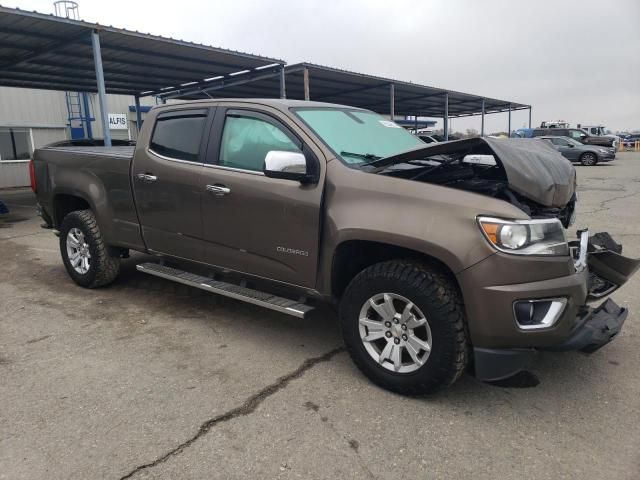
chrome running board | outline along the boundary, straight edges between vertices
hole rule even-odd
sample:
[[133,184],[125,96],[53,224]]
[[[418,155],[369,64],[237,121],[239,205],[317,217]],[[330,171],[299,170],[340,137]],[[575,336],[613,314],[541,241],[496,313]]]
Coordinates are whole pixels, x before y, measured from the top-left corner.
[[304,317],[315,308],[307,304],[244,287],[198,275],[170,267],[153,263],[143,263],[136,266],[138,271],[193,287],[239,300],[290,315],[300,318]]

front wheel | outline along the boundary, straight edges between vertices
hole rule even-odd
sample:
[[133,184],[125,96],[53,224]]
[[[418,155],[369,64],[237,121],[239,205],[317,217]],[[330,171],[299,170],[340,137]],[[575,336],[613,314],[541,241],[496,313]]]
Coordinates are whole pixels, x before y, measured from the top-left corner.
[[93,212],[89,210],[73,211],[64,217],[60,231],[60,249],[64,265],[69,275],[77,284],[86,288],[94,288],[107,285],[115,280],[119,273],[120,267],[120,257],[110,252],[108,246],[104,243]]
[[598,159],[597,158],[596,154],[595,154],[591,152],[586,152],[580,157],[580,161],[582,165],[587,166],[592,166],[596,165]]
[[354,278],[347,288],[340,305],[340,320],[344,341],[354,362],[369,379],[386,389],[404,394],[415,395],[429,393],[453,384],[464,372],[468,359],[468,348],[463,306],[459,292],[451,280],[436,269],[414,262],[392,261],[376,264],[364,270]]

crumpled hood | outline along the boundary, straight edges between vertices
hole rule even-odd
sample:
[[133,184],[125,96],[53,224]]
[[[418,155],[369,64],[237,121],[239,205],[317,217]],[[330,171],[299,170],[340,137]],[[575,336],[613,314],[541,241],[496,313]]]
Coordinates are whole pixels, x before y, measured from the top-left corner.
[[428,156],[453,154],[463,152],[493,154],[497,163],[503,167],[511,190],[546,207],[563,208],[571,199],[576,189],[576,171],[572,164],[550,145],[546,142],[536,139],[512,139],[472,138],[448,142],[435,143],[376,161],[370,164],[375,167],[383,167]]

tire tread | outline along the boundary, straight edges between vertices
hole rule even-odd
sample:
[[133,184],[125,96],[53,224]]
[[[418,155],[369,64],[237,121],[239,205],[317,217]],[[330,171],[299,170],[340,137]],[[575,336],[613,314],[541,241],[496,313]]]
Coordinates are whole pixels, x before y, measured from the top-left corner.
[[[453,350],[449,362],[438,362],[438,367],[430,377],[410,384],[390,381],[383,375],[373,375],[370,368],[351,342],[346,341],[348,352],[358,368],[374,382],[386,389],[407,395],[417,395],[434,392],[450,386],[459,379],[467,367],[470,352],[463,302],[457,287],[447,274],[432,265],[411,260],[393,260],[372,265],[356,275],[347,288],[343,300],[348,302],[356,289],[360,286],[381,278],[390,279],[409,286],[424,293],[429,298],[432,307],[447,322],[447,330],[452,337]],[[345,322],[354,321],[344,317],[344,310],[341,302],[340,313],[342,328],[346,327]]]
[[[69,213],[63,220],[61,231],[66,232],[69,228],[66,227],[77,220],[80,223],[89,231],[90,239],[94,244],[97,255],[92,266],[96,268],[95,274],[89,283],[80,285],[89,288],[97,288],[108,285],[114,281],[118,275],[120,270],[120,260],[119,256],[112,255],[102,236],[94,213],[90,210],[80,210]],[[63,249],[66,235],[61,235],[61,250]],[[77,284],[78,282],[72,275]]]

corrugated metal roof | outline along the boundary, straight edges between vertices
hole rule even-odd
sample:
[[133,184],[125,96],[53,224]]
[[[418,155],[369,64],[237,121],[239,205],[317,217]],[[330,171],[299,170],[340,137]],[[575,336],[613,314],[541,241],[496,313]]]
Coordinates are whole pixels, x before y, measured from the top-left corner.
[[[96,92],[96,82],[90,32],[99,31],[106,90],[108,93],[137,94],[147,91],[156,91],[184,84],[275,64],[284,64],[282,60],[223,49],[185,41],[96,24],[0,6],[0,85],[30,88]],[[277,95],[279,91],[277,86],[272,94]]]
[[[390,114],[390,85],[394,84],[395,115],[408,116],[443,117],[445,110],[445,94],[449,95],[449,116],[456,117],[481,114],[483,97],[485,102],[485,113],[492,113],[508,111],[510,104],[512,110],[528,109],[529,105],[470,94],[403,81],[358,73],[310,63],[301,63],[285,66],[286,78],[286,98],[304,99],[304,85],[303,81],[304,69],[308,69],[309,74],[310,100],[350,105],[373,110],[382,114]],[[222,88],[201,86],[207,94],[200,93],[195,89],[184,89],[180,92],[168,92],[167,96],[175,98],[201,98],[206,95],[213,97],[247,97],[254,98],[267,97],[278,89],[278,77],[266,78],[237,86],[227,85]]]
[[[97,91],[90,33],[99,31],[106,89],[108,93],[139,95],[156,94],[177,98],[228,97],[260,98],[280,96],[278,70],[282,60],[233,51],[160,36],[0,6],[0,85],[29,88],[92,92]],[[445,113],[445,94],[448,94],[449,116],[455,117],[481,114],[483,97],[486,113],[525,109],[528,105],[338,69],[309,63],[285,66],[287,98],[304,99],[303,71],[309,71],[311,100],[352,105],[386,114],[390,113],[389,89],[394,84],[396,115],[442,117]]]

